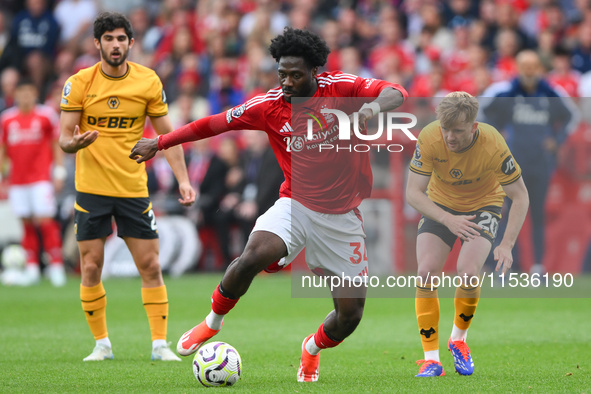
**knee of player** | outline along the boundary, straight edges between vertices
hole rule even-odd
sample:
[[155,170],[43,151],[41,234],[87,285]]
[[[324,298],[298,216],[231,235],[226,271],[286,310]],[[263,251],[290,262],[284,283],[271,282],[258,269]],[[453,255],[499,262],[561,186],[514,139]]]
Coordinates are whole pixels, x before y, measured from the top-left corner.
[[86,258],[82,257],[81,268],[82,275],[86,278],[92,279],[93,278],[100,278],[103,264],[101,260],[89,258],[87,255]]
[[440,273],[433,270],[432,270],[427,267],[422,267],[420,265],[417,271],[417,276],[423,281],[420,283],[429,283],[432,277],[440,275],[438,274]]
[[263,245],[257,245],[253,246],[249,245],[244,251],[240,257],[236,264],[237,266],[236,268],[242,271],[253,271],[257,273],[265,268],[274,261],[275,261],[273,256],[271,256],[270,250]]
[[337,320],[341,326],[343,326],[349,329],[353,329],[357,327],[361,320],[363,315],[363,307],[360,307],[344,312],[337,312]]
[[96,248],[81,248],[80,253],[81,264],[82,268],[87,267],[91,268],[93,266],[98,267],[102,267],[104,258],[104,253],[102,249]]
[[36,224],[41,225],[52,223],[55,219],[51,217],[47,217],[43,216],[44,217],[36,217],[30,220]]
[[461,278],[462,282],[463,287],[474,287],[474,285],[470,285],[470,283],[479,283],[479,276],[480,270],[473,268],[470,268],[466,269],[458,269],[457,274],[457,276]]
[[147,256],[141,261],[137,261],[138,270],[143,274],[150,276],[159,276],[161,271],[161,267],[157,256]]

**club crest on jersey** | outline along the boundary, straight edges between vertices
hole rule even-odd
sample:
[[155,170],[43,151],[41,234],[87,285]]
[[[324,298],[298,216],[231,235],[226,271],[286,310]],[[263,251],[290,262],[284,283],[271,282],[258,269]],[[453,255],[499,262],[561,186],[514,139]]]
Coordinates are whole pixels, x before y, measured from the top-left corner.
[[120,101],[118,98],[119,97],[114,96],[109,98],[107,103],[109,107],[109,108],[114,109],[118,108]]
[[455,179],[460,179],[463,175],[463,173],[458,169],[453,169],[448,173]]
[[71,83],[69,80],[65,85],[63,91],[63,97],[66,97],[70,94],[71,90]]

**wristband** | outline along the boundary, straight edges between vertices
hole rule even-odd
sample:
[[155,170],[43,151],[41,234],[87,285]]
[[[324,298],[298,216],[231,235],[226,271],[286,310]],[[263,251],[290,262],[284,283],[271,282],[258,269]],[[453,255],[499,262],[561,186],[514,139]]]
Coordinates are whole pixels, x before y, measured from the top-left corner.
[[372,103],[367,103],[363,104],[359,111],[359,112],[367,108],[371,109],[372,113],[372,117],[375,117],[381,111],[380,106],[379,104],[375,102],[370,102]]
[[53,176],[54,180],[60,181],[64,181],[67,177],[67,169],[62,165],[55,165],[53,169]]

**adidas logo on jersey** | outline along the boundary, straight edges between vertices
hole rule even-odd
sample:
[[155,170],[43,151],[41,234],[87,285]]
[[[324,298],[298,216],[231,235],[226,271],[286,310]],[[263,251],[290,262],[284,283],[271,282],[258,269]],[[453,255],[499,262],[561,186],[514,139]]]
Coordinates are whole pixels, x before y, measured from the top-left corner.
[[286,122],[282,128],[280,129],[280,133],[290,133],[294,131],[289,123],[290,122]]

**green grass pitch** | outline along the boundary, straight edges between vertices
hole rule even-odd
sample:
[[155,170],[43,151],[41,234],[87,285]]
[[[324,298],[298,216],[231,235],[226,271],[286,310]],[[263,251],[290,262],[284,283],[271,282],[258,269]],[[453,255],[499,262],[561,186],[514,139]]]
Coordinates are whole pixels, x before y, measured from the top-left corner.
[[[323,351],[320,364],[320,380],[316,383],[296,383],[301,342],[305,336],[315,331],[332,307],[331,300],[291,298],[289,275],[277,274],[258,277],[249,291],[227,318],[224,327],[215,339],[227,342],[236,347],[243,360],[242,380],[232,388],[205,389],[193,377],[190,356],[179,363],[151,362],[150,357],[151,346],[147,319],[142,305],[139,279],[106,279],[108,328],[115,356],[113,361],[83,363],[81,359],[92,351],[94,343],[80,307],[78,278],[71,277],[65,288],[53,288],[45,281],[39,286],[27,288],[0,287],[0,392],[79,392],[100,393],[195,392],[199,390],[228,390],[250,392],[523,392],[560,392],[591,393],[591,298],[555,299],[481,299],[468,339],[476,367],[474,375],[467,378],[454,373],[452,358],[445,346],[452,325],[453,299],[441,298],[440,347],[446,377],[421,379],[413,377],[418,371],[415,361],[423,357],[411,298],[368,298],[363,320],[355,333],[337,348]],[[222,274],[188,275],[179,279],[166,278],[170,308],[168,333],[173,349],[182,332],[201,321],[208,312],[211,293]]]

